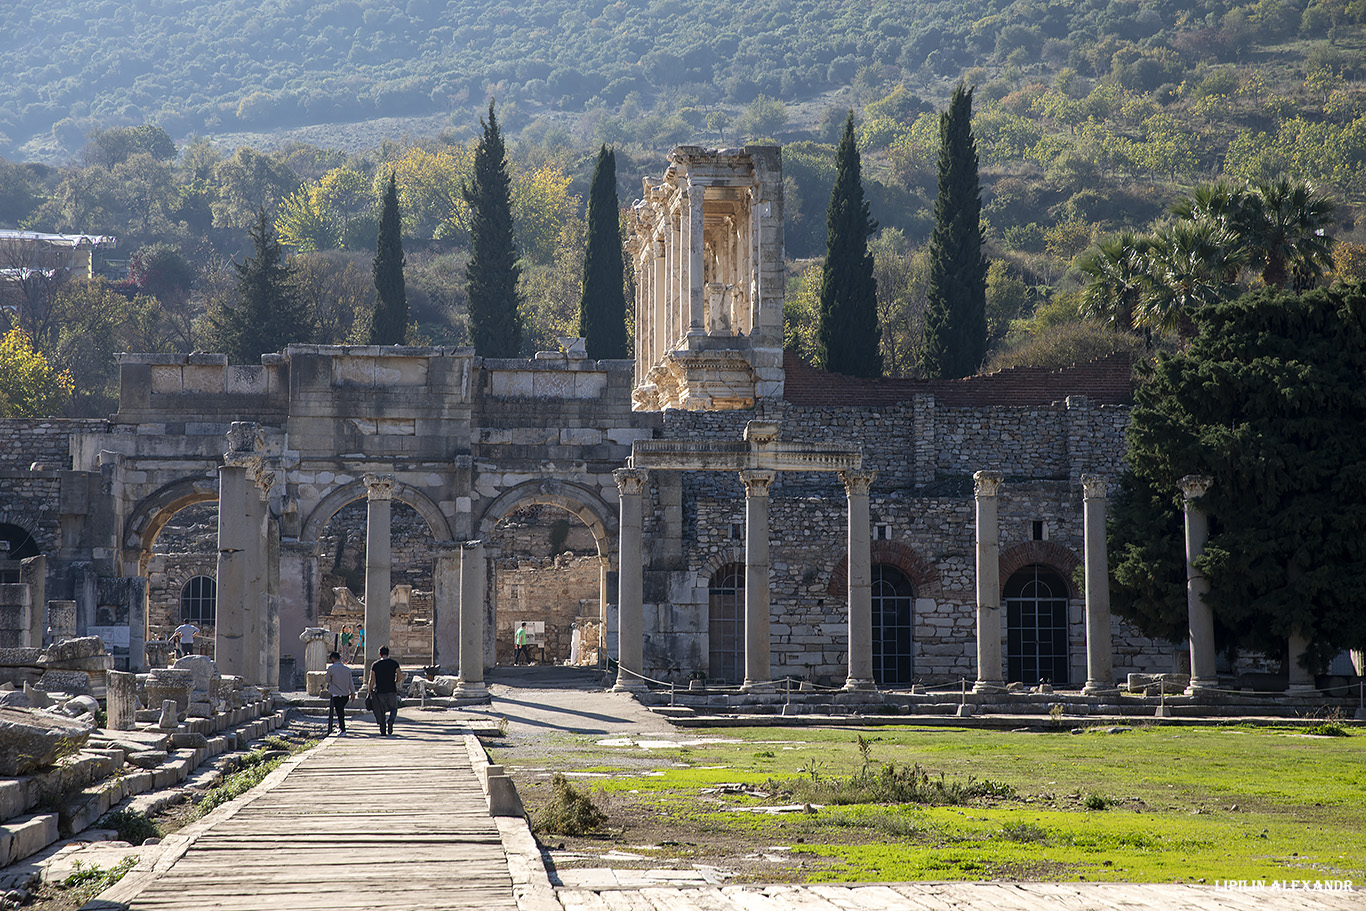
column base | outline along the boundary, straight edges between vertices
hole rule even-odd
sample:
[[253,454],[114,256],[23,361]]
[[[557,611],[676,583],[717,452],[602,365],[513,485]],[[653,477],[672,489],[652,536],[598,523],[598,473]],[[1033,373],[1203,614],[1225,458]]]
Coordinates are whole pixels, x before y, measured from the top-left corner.
[[1198,677],[1192,676],[1188,686],[1183,693],[1188,696],[1194,696],[1207,695],[1218,688],[1218,681],[1217,677]]
[[1118,687],[1111,683],[1102,681],[1087,681],[1081,691],[1083,695],[1092,696],[1107,696],[1118,695],[1120,691]]
[[1293,684],[1288,686],[1285,692],[1285,696],[1296,697],[1312,696],[1316,697],[1321,695],[1320,690],[1312,684]]
[[870,678],[862,678],[848,677],[842,689],[847,692],[851,691],[866,692],[877,692],[878,688],[875,681]]
[[740,686],[740,692],[745,693],[775,693],[779,691],[777,684],[772,681],[751,681],[747,680]]
[[972,692],[977,693],[987,693],[991,694],[1004,693],[1008,691],[1003,681],[995,680],[978,680],[973,685]]
[[1366,708],[1360,708],[1355,711],[1354,718],[1357,721],[1366,721]]
[[454,698],[471,702],[475,701],[484,702],[489,701],[489,694],[484,681],[469,681],[459,680],[452,694]]
[[634,694],[648,692],[648,686],[640,677],[625,670],[619,670],[616,682],[611,688],[611,692],[621,692]]

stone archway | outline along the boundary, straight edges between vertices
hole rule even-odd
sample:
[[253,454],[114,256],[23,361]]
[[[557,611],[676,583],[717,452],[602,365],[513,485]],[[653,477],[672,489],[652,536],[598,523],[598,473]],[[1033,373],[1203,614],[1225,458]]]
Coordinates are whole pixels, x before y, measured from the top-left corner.
[[[301,526],[299,540],[304,543],[316,544],[322,530],[338,511],[353,502],[367,497],[367,487],[363,480],[357,479],[335,488],[322,498]],[[439,543],[454,541],[454,536],[450,523],[437,505],[423,492],[401,481],[395,481],[393,485],[392,498],[413,508],[425,521],[435,540]]]
[[[158,534],[177,513],[189,506],[218,499],[218,479],[214,476],[201,475],[177,480],[163,486],[139,502],[124,524],[123,545],[126,551],[136,552],[137,574],[145,577],[147,568]],[[125,559],[126,564],[133,561]]]
[[[616,516],[597,491],[576,482],[547,478],[518,483],[483,504],[472,523],[478,539],[497,543],[509,530],[500,526],[510,518],[525,518],[528,507],[545,506],[574,518],[591,538],[594,556],[585,556],[587,542],[580,538],[578,556],[564,558],[533,543],[538,521],[523,527],[521,545],[512,553],[495,546],[488,559],[484,611],[484,656],[487,667],[510,660],[510,642],[517,620],[528,621],[542,639],[532,641],[542,649],[534,655],[558,661],[567,658],[591,664],[595,653],[599,660],[607,653],[604,632],[614,626],[609,615],[609,602],[614,602],[610,571],[615,548]],[[526,531],[533,531],[533,540],[526,539]],[[580,647],[575,653],[576,636]]]

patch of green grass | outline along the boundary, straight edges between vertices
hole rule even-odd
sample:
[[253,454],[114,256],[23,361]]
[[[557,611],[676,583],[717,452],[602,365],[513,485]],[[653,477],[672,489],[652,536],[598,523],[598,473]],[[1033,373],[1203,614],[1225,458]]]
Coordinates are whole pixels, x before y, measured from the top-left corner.
[[821,777],[813,770],[808,776],[766,781],[763,788],[771,793],[812,803],[843,805],[852,804],[960,804],[985,797],[1012,798],[1017,794],[1012,786],[986,780],[980,781],[970,776],[966,780],[948,779],[941,772],[936,778],[918,764],[909,767],[888,763],[879,767],[865,766],[853,775],[845,777]]
[[125,809],[109,812],[96,823],[98,827],[116,830],[119,839],[133,845],[142,845],[147,839],[161,837],[161,831],[153,820],[143,812]]
[[69,898],[75,907],[86,903],[102,892],[118,883],[138,862],[138,857],[134,855],[125,858],[117,864],[107,870],[95,865],[83,866],[80,861],[76,861],[73,871],[61,882],[61,888],[71,893],[64,898]]

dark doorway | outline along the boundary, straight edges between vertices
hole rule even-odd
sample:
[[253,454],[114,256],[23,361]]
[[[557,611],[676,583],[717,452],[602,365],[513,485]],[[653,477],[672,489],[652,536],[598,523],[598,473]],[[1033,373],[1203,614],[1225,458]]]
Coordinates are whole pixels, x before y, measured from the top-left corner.
[[744,623],[744,565],[733,563],[722,567],[713,574],[709,586],[709,654],[708,675],[711,679],[732,682],[742,682],[744,677],[745,628]]

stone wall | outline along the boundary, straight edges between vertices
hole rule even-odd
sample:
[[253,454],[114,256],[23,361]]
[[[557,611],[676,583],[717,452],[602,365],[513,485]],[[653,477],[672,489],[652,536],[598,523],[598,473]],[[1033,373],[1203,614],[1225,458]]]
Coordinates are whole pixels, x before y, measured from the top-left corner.
[[545,622],[544,658],[547,663],[561,664],[570,658],[572,634],[575,623],[596,623],[600,618],[599,584],[600,562],[596,556],[574,556],[562,554],[557,557],[518,557],[500,558],[496,564],[496,596],[497,612],[496,651],[498,664],[512,664],[515,631],[524,620]]
[[107,428],[107,421],[100,419],[33,419],[14,418],[0,420],[0,471],[26,471],[36,462],[48,470],[61,470],[71,468],[70,440],[73,433],[86,432],[101,432]]

